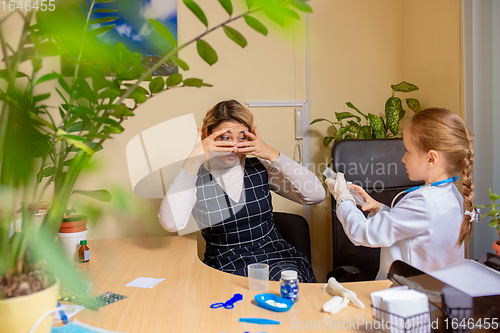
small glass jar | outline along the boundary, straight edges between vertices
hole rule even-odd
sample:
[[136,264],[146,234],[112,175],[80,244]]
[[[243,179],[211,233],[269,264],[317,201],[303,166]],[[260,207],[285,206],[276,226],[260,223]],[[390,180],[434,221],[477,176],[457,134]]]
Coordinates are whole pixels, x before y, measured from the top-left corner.
[[81,239],[80,244],[81,245],[78,251],[78,255],[80,263],[81,262],[88,262],[90,258],[90,253],[89,249],[87,245],[87,240],[82,240]]
[[282,298],[293,300],[295,303],[298,299],[299,295],[299,282],[297,276],[297,272],[292,270],[286,270],[281,272],[280,287],[280,293]]

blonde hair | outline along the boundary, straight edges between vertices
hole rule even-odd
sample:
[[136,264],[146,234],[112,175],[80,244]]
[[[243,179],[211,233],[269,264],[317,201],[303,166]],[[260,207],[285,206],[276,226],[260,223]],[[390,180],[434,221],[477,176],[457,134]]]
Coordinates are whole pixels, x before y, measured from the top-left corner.
[[[418,112],[412,117],[405,130],[411,132],[412,142],[416,148],[422,152],[427,152],[430,150],[435,150],[443,154],[447,163],[447,171],[451,174],[462,174],[462,194],[464,201],[464,209],[468,211],[473,211],[474,189],[472,179],[473,163],[475,158],[474,154],[473,135],[466,125],[462,118],[455,113],[447,109],[441,108],[429,108]],[[470,216],[464,215],[457,244],[460,245],[465,241],[469,239],[472,231]]]
[[248,127],[248,131],[252,133],[253,127],[253,116],[251,112],[237,101],[233,100],[229,100],[227,101],[223,101],[218,103],[208,111],[203,121],[203,127],[207,129],[202,131],[202,139],[211,134],[214,128],[216,128],[220,124],[225,121],[235,121],[240,123]]

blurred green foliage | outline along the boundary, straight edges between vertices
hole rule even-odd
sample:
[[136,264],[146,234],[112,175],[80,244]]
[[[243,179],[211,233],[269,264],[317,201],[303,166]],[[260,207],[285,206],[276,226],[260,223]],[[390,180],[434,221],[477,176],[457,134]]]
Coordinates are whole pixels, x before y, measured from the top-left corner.
[[[110,193],[104,190],[88,191],[73,190],[75,182],[94,154],[102,149],[106,140],[124,131],[122,123],[133,115],[137,107],[159,93],[181,87],[211,87],[200,78],[184,77],[190,65],[177,57],[179,50],[194,43],[201,58],[211,65],[218,61],[217,53],[203,37],[221,27],[229,39],[242,47],[248,45],[245,36],[227,24],[242,18],[254,30],[264,35],[268,33],[266,26],[251,14],[261,11],[272,21],[283,27],[287,21],[299,19],[297,11],[313,12],[307,0],[244,0],[245,11],[234,15],[231,0],[218,0],[228,15],[228,19],[212,27],[200,6],[193,0],[183,0],[184,5],[206,26],[206,31],[182,45],[178,45],[169,30],[158,21],[150,19],[150,25],[174,47],[150,68],[141,67],[141,54],[129,52],[123,44],[113,46],[100,44],[96,37],[111,30],[118,13],[103,6],[115,0],[60,0],[55,3],[55,10],[12,11],[0,20],[0,44],[3,56],[0,77],[4,82],[0,89],[0,99],[3,103],[0,118],[0,278],[6,271],[19,273],[32,262],[46,259],[64,284],[73,273],[70,264],[65,261],[53,241],[61,222],[71,194],[80,194],[104,201],[110,201]],[[57,55],[69,60],[69,71],[43,74],[43,60]],[[34,232],[35,208],[49,195],[51,204],[38,234]],[[10,33],[4,23],[14,17],[23,21],[19,40],[10,45],[5,36]],[[152,73],[166,61],[171,61],[185,71],[166,77],[152,77]],[[23,227],[10,238],[9,229],[20,209]],[[48,83],[52,90],[47,93],[38,93],[40,84],[46,89]],[[96,17],[95,12],[110,14],[106,17]],[[88,214],[99,215],[98,211],[90,209]],[[140,86],[145,80],[150,83]],[[53,100],[60,100],[55,106]]]

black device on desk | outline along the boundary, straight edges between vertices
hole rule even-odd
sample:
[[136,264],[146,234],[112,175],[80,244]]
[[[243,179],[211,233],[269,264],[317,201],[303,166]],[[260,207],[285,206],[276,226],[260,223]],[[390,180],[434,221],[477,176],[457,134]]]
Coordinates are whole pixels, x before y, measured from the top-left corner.
[[[439,309],[438,313],[433,314],[433,320],[438,320],[438,327],[433,327],[433,331],[442,332],[464,332],[481,331],[500,332],[500,295],[473,297],[401,261],[395,261],[391,266],[388,277],[395,285],[407,285],[409,288],[426,293],[429,298],[429,302]],[[485,267],[483,268],[489,271],[489,268]]]
[[492,268],[498,271],[500,271],[500,256],[490,253],[486,253],[485,257],[485,261],[482,261],[480,258],[479,262],[483,263],[487,266]]

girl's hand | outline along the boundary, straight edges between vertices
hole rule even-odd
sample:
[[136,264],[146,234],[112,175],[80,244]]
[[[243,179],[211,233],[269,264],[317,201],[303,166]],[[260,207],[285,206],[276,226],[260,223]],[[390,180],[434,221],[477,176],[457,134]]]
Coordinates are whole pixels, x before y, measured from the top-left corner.
[[270,162],[274,162],[278,158],[280,154],[277,150],[265,144],[261,138],[256,126],[255,126],[252,133],[245,131],[248,141],[237,143],[238,153],[249,154],[261,158],[269,160]]
[[380,209],[381,207],[381,203],[375,200],[369,195],[367,193],[363,188],[357,185],[353,184],[352,184],[348,186],[348,189],[354,188],[355,191],[365,200],[366,204],[362,208],[363,211],[369,211],[373,214],[377,213]]

